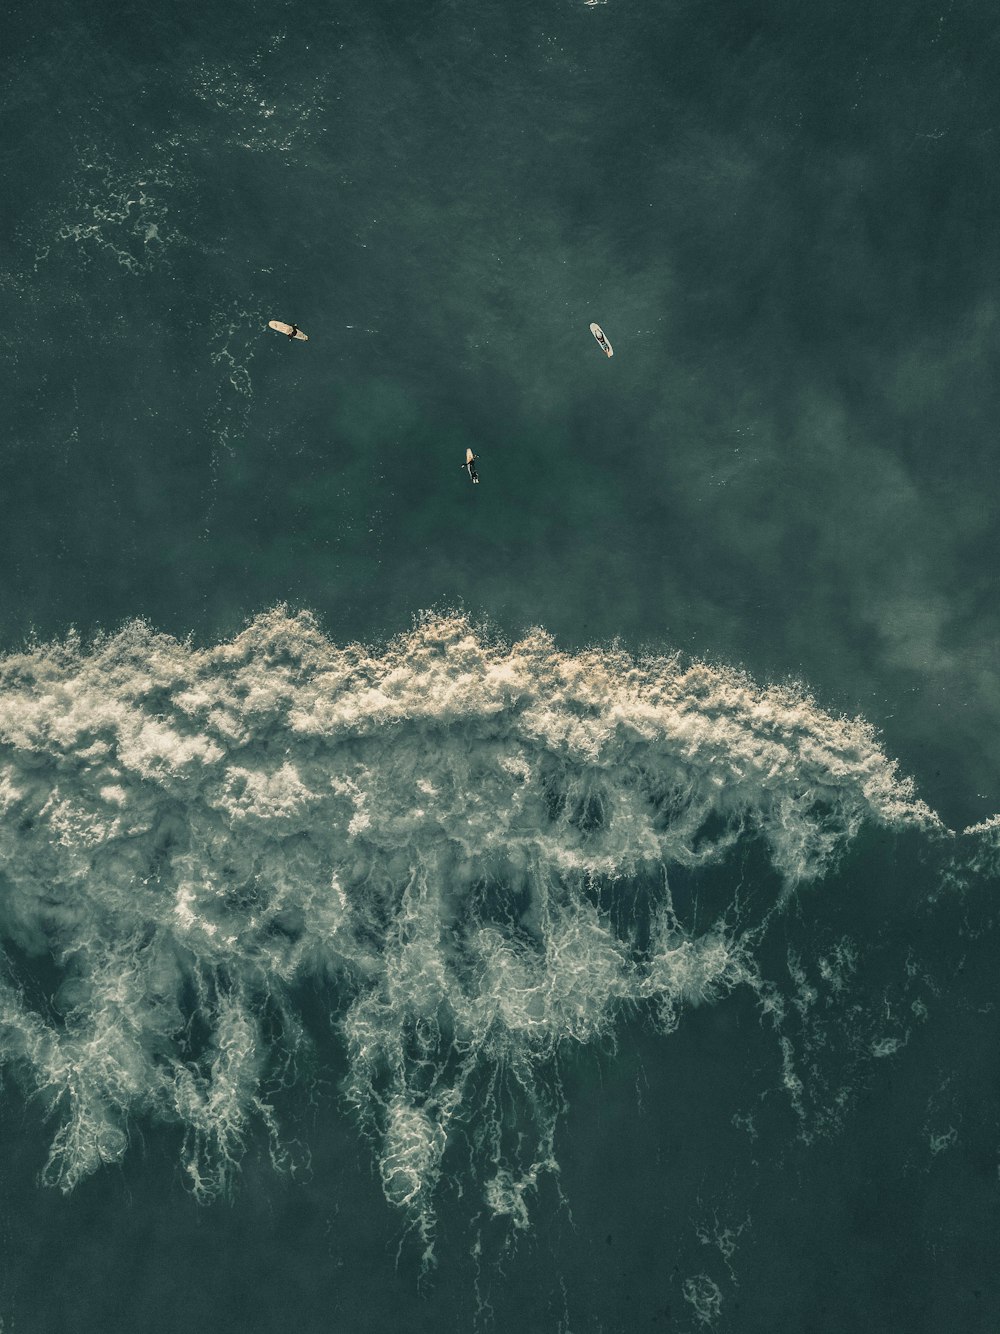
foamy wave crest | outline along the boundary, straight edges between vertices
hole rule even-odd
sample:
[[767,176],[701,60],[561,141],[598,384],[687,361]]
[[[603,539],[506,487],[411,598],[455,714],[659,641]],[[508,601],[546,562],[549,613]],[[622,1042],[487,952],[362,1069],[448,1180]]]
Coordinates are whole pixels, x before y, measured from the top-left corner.
[[[674,907],[669,879],[723,859],[739,838],[760,840],[785,888],[823,873],[864,822],[939,827],[860,721],[831,717],[795,688],[758,688],[739,673],[671,658],[636,660],[612,649],[562,654],[543,631],[505,647],[457,616],[429,616],[380,651],[331,644],[308,615],[264,614],[234,640],[202,651],[137,624],[84,650],[75,640],[6,657],[0,665],[0,930],[7,955],[0,995],[2,1055],[57,1123],[45,1177],[65,1189],[126,1151],[130,1123],[142,1117],[183,1127],[185,1172],[201,1197],[224,1190],[254,1124],[264,1124],[279,1162],[282,1135],[269,1093],[308,1045],[297,999],[304,985],[322,988],[349,1061],[344,1095],[375,1144],[385,1194],[430,1238],[435,1190],[450,1153],[464,1151],[481,1172],[485,1207],[521,1228],[541,1172],[554,1171],[553,1132],[561,1094],[552,1069],[561,1044],[607,1038],[625,1008],[642,1007],[667,1032],[684,1009],[756,980],[746,939],[721,920],[699,935]],[[56,988],[40,986],[34,959],[55,961]]]

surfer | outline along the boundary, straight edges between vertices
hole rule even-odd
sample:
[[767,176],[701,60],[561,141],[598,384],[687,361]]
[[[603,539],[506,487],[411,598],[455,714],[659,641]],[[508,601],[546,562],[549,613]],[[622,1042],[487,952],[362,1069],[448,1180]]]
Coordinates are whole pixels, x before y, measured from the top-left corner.
[[462,467],[467,471],[472,482],[478,484],[480,479],[474,464],[478,458],[469,447],[467,448],[466,455],[466,460]]
[[590,328],[596,340],[601,348],[609,358],[613,356],[613,350],[609,341],[600,326],[595,323],[591,323]]
[[288,324],[279,320],[268,320],[268,327],[291,340],[295,340],[308,341],[308,335],[301,331],[297,324]]

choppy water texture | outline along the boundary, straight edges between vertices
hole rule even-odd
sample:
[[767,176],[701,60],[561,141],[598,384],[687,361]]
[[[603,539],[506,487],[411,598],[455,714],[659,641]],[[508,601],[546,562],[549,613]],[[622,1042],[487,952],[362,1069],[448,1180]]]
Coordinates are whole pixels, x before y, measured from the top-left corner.
[[[380,654],[332,646],[307,618],[273,613],[231,643],[201,652],[136,625],[84,654],[73,643],[8,658],[0,669],[5,937],[27,956],[51,956],[61,973],[59,992],[39,1011],[9,975],[3,993],[5,1052],[60,1120],[44,1175],[68,1191],[101,1163],[121,1158],[133,1114],[180,1122],[185,1134],[183,1163],[198,1196],[224,1187],[253,1115],[267,1122],[280,1160],[281,1134],[262,1090],[305,1041],[293,997],[305,978],[329,985],[350,1064],[346,1096],[379,1140],[378,1159],[387,1199],[414,1213],[427,1236],[442,1156],[456,1125],[490,1148],[489,1208],[527,1226],[525,1194],[552,1159],[552,1127],[541,1073],[564,1043],[606,1037],[622,1013],[643,1003],[669,1031],[682,1009],[746,984],[761,988],[737,906],[698,929],[676,913],[669,876],[721,860],[744,838],[763,841],[782,893],[824,872],[865,822],[933,830],[938,822],[895,773],[863,723],[832,719],[795,690],[761,690],[734,673],[664,658],[638,663],[615,653],[560,654],[541,632],[507,650],[480,639],[464,619],[428,620]],[[508,1162],[501,1104],[506,1088],[540,1119],[538,1142]]]
[[[865,946],[844,939],[818,959],[789,950],[782,976],[768,977],[757,951],[797,890],[829,873],[864,826],[919,833],[933,847],[955,842],[879,748],[867,723],[827,715],[800,689],[759,686],[731,670],[600,649],[562,654],[542,631],[508,648],[459,617],[430,617],[380,651],[331,644],[309,617],[275,610],[230,642],[202,651],[135,624],[85,650],[74,640],[8,657],[0,666],[0,791],[4,805],[2,934],[10,949],[2,991],[3,1056],[55,1130],[42,1178],[66,1191],[127,1152],[131,1126],[149,1121],[180,1127],[183,1173],[200,1200],[231,1188],[253,1122],[265,1131],[275,1169],[296,1166],[273,1100],[281,1085],[310,1085],[310,1042],[300,1000],[307,985],[321,992],[348,1064],[339,1099],[371,1141],[385,1196],[422,1238],[424,1264],[433,1260],[436,1199],[449,1158],[453,1185],[515,1231],[528,1229],[541,1174],[558,1174],[559,1059],[571,1045],[605,1044],[624,1019],[640,1014],[665,1038],[688,1009],[747,987],[772,1040],[782,1089],[807,1141],[840,1111],[809,1062],[817,1036],[787,1016],[845,997],[831,1023],[859,1036],[848,995]],[[969,832],[979,853],[937,861],[975,876],[996,853],[992,823]],[[698,1319],[711,1324],[719,1299],[715,1283],[688,1278],[684,1292]],[[893,1055],[910,1037],[891,1021],[868,1043],[870,1060]],[[52,959],[57,987],[32,995],[31,962]],[[742,844],[761,849],[753,893],[738,874]],[[720,877],[698,912],[697,888],[708,867]],[[927,1008],[911,1001],[911,1027]]]
[[[1000,1323],[995,989],[1000,627],[995,596],[1000,333],[998,20],[981,0],[876,12],[870,5],[552,3],[493,6],[284,3],[81,6],[49,0],[8,14],[2,43],[0,456],[0,1056],[0,1319],[7,1330],[327,1330],[720,1331],[989,1330]],[[294,346],[266,331],[268,318],[295,319],[311,339]],[[588,333],[594,319],[616,347],[609,362]],[[460,470],[467,447],[480,456],[478,488]]]

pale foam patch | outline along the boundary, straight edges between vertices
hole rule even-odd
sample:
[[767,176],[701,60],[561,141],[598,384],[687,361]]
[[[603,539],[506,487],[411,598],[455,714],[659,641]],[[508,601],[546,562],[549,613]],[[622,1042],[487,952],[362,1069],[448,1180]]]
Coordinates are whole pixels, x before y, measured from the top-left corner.
[[262,310],[249,310],[239,303],[230,303],[228,307],[213,311],[207,324],[207,344],[215,381],[215,394],[206,416],[206,430],[213,443],[211,461],[213,489],[217,482],[222,454],[231,454],[246,435],[253,396],[253,386],[250,368],[255,354],[266,335],[267,314]]
[[964,828],[955,839],[953,853],[942,873],[937,888],[931,895],[932,899],[951,893],[962,893],[975,880],[981,877],[996,878],[1000,873],[1000,814],[994,814],[987,819]]
[[64,202],[45,220],[41,239],[37,242],[35,269],[50,258],[55,247],[73,248],[82,263],[88,264],[98,258],[109,260],[136,276],[169,262],[169,251],[184,239],[173,221],[175,198],[181,179],[174,155],[175,142],[157,143],[140,164],[122,162],[93,145],[80,148],[77,168],[64,193]]
[[253,152],[292,154],[314,142],[324,131],[323,115],[327,100],[321,80],[313,80],[306,86],[289,86],[285,80],[276,81],[268,77],[266,69],[268,51],[261,51],[249,67],[202,61],[193,69],[191,83],[193,94],[221,119],[221,131],[227,145]]
[[[863,823],[941,829],[861,721],[828,716],[803,691],[757,687],[742,674],[668,657],[638,661],[610,649],[566,655],[540,630],[509,647],[488,639],[460,617],[430,617],[381,650],[331,644],[310,618],[276,611],[259,618],[234,641],[199,650],[137,624],[85,651],[74,641],[10,656],[0,663],[0,930],[12,953],[0,1000],[4,1056],[58,1118],[47,1176],[66,1189],[126,1149],[130,1118],[149,1118],[184,1127],[184,1171],[200,1197],[225,1189],[253,1124],[264,1125],[277,1163],[285,1152],[266,1089],[306,1043],[291,997],[302,981],[325,986],[350,1066],[343,1092],[375,1146],[385,1192],[432,1244],[433,1193],[462,1145],[491,1212],[523,1228],[540,1173],[555,1171],[554,1126],[562,1104],[556,1063],[562,1047],[611,1038],[624,1012],[641,1008],[667,1033],[687,1008],[751,986],[773,1019],[782,1005],[757,976],[750,937],[733,923],[685,924],[671,901],[670,872],[721,862],[741,839],[760,839],[785,889],[824,874]],[[39,1009],[20,986],[18,954],[51,956],[65,979],[56,1005]],[[850,970],[835,959],[817,981],[798,980],[803,1006],[816,986],[842,987]],[[783,1072],[794,1101],[802,1090],[790,1047]],[[649,912],[633,912],[635,876],[649,886]]]

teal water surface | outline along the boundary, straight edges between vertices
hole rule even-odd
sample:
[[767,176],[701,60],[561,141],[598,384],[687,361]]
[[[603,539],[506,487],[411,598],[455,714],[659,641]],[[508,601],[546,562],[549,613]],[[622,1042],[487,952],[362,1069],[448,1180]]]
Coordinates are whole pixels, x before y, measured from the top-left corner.
[[[0,1316],[11,1330],[234,1329],[806,1330],[996,1328],[997,1116],[994,995],[998,676],[996,429],[1000,348],[1000,23],[981,0],[880,10],[849,0],[818,9],[778,3],[313,4],[75,5],[49,0],[7,15],[3,40],[0,387],[5,411],[0,510],[0,755],[5,1187]],[[310,341],[290,344],[265,326],[295,319]],[[478,488],[460,470],[466,447],[480,455]],[[595,319],[616,348],[606,360],[587,329]]]

